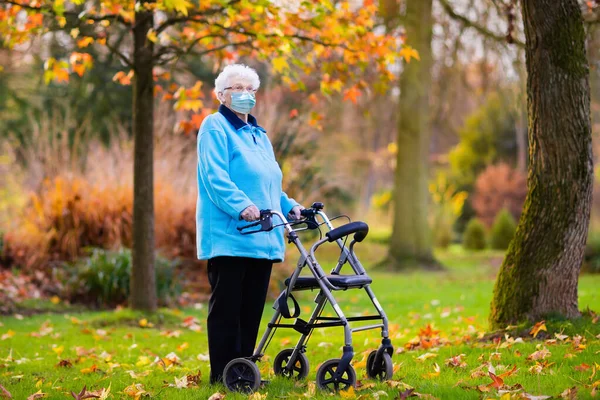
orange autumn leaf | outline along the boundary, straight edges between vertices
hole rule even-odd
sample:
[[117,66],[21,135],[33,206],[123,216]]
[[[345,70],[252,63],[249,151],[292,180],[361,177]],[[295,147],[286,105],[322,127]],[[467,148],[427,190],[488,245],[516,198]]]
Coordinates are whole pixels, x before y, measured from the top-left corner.
[[545,321],[539,321],[541,322],[537,322],[532,328],[529,333],[535,338],[541,330],[546,331],[547,331],[546,324],[545,326]]
[[343,99],[346,100],[350,100],[355,104],[357,103],[357,99],[361,94],[360,90],[355,86],[353,86],[345,91]]

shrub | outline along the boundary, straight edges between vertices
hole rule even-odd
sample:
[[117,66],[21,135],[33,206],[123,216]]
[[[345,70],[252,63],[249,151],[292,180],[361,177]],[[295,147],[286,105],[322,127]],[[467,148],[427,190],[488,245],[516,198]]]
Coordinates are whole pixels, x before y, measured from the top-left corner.
[[[99,307],[113,306],[126,303],[130,293],[131,259],[131,251],[123,248],[116,251],[110,251],[94,248],[89,256],[70,264],[65,264],[61,270],[55,270],[57,276],[64,284],[64,292],[62,296],[73,302],[82,302],[88,304],[93,304]],[[163,305],[172,306],[181,291],[176,274],[177,261],[171,261],[157,255],[155,263],[157,292],[159,304]]]
[[600,232],[593,231],[595,232],[590,231],[588,235],[585,251],[584,260],[582,268],[582,271],[590,273],[600,273]]
[[525,175],[505,164],[497,164],[499,165],[487,167],[478,177],[476,181],[472,204],[477,216],[487,227],[491,226],[496,216],[503,208],[507,208],[510,212],[514,219],[519,219],[522,208],[527,192],[527,187]]
[[475,218],[473,218],[468,222],[463,238],[463,247],[468,250],[483,250],[486,246],[485,231],[485,227],[482,222]]
[[510,212],[506,209],[502,209],[502,211],[497,215],[491,230],[490,237],[490,244],[491,248],[501,250],[506,250],[515,234],[516,228],[516,223]]

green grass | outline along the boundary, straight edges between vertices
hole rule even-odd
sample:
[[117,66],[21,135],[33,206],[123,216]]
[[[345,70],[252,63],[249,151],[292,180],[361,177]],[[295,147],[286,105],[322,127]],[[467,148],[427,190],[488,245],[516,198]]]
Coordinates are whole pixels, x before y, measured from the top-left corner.
[[[476,339],[485,333],[494,279],[503,254],[491,251],[467,253],[456,247],[436,255],[447,268],[446,272],[434,273],[415,272],[404,274],[373,272],[373,288],[390,320],[392,342],[397,352],[393,358],[396,368],[394,379],[414,387],[417,392],[429,394],[442,399],[477,399],[484,396],[475,386],[491,383],[489,376],[471,378],[471,371],[490,360],[498,375],[516,364],[519,371],[504,380],[507,385],[521,384],[528,394],[557,396],[567,388],[577,386],[579,399],[590,398],[592,369],[579,371],[574,368],[584,363],[591,366],[600,361],[600,323],[593,324],[590,315],[575,321],[548,320],[547,327],[571,336],[579,334],[585,339],[585,349],[575,352],[573,343],[545,344],[543,340],[530,340],[510,346]],[[217,391],[225,392],[224,387],[208,385],[209,363],[204,358],[208,353],[205,327],[206,309],[206,304],[199,309],[165,310],[150,316],[129,310],[102,312],[74,312],[54,306],[52,313],[18,317],[1,317],[0,336],[12,330],[14,335],[0,342],[0,383],[17,399],[23,399],[40,389],[51,399],[68,399],[70,391],[79,392],[84,385],[92,390],[111,385],[112,398],[127,398],[121,391],[133,383],[140,383],[154,398],[173,399],[205,399]],[[299,334],[291,330],[278,331],[259,366],[271,383],[259,392],[271,398],[302,398],[320,363],[328,359],[340,357],[343,333],[339,327],[315,331],[308,345],[307,356],[310,362],[309,378],[299,384],[271,376],[271,362],[280,350],[292,346]],[[368,351],[376,348],[381,340],[377,331],[367,331],[354,334],[355,363],[358,378],[367,388],[357,390],[357,395],[373,398],[372,394],[383,389],[392,400],[404,389],[383,383],[368,387],[371,380],[366,378],[363,357]],[[600,310],[600,276],[582,275],[579,287],[580,309]],[[336,292],[336,297],[347,316],[372,312],[369,300],[363,291]],[[441,332],[437,335],[444,345],[435,348],[400,352],[428,323]],[[540,375],[528,371],[536,363],[525,358],[539,348],[548,348],[552,355],[547,360],[554,364],[543,369]],[[202,376],[199,387],[180,389],[164,386],[187,374],[196,374],[199,370]],[[383,247],[372,243],[357,250],[367,265],[382,253]],[[298,294],[303,311],[301,317],[306,318],[316,292],[302,292]],[[165,358],[170,353],[176,353],[181,362],[166,369],[152,362],[157,357]],[[445,365],[445,359],[465,353],[466,368],[455,368]],[[197,317],[201,331],[195,332],[182,325],[184,317]],[[324,267],[329,270],[336,255],[326,251],[320,256]],[[268,303],[264,313],[260,335],[273,311]],[[56,367],[61,358],[71,360],[72,367]],[[436,356],[420,362],[417,357],[429,352]],[[143,328],[138,323],[144,318],[154,326]],[[240,394],[228,394],[227,399],[247,398]],[[317,391],[315,398],[331,398],[327,394]],[[166,332],[178,331],[179,337],[166,337]],[[440,366],[439,376],[433,376],[435,362]],[[498,394],[493,390],[484,397],[498,398]],[[334,315],[330,307],[325,314]],[[97,371],[88,372],[94,364]],[[573,354],[573,358],[565,358],[565,354]],[[600,370],[594,380],[600,380]],[[43,336],[32,336],[36,331]]]

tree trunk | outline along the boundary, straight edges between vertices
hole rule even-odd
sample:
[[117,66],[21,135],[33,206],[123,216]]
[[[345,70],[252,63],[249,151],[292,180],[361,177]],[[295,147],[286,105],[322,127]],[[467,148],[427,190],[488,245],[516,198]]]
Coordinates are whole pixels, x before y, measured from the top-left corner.
[[405,64],[400,81],[399,119],[397,137],[397,160],[394,187],[394,220],[388,260],[392,269],[402,269],[416,266],[438,267],[432,255],[432,243],[428,220],[428,165],[430,137],[429,104],[429,95],[431,83],[431,75],[430,71],[432,63],[431,45],[432,35],[432,0],[407,0],[406,5],[406,12],[403,19],[407,37],[412,45],[419,53],[420,61],[415,60]]
[[516,234],[500,269],[494,290],[490,319],[492,329],[527,320],[533,321],[552,315],[561,315],[570,319],[579,315],[577,285],[587,235],[590,213],[593,175],[591,136],[589,72],[586,58],[582,17],[576,0],[522,0],[522,10],[526,36],[527,82],[529,124],[529,144],[528,193]]
[[133,88],[134,92],[133,103],[134,157],[134,185],[132,273],[130,291],[130,308],[152,311],[157,309],[156,281],[154,263],[154,207],[153,174],[153,105],[154,101],[153,90],[153,43],[147,39],[147,33],[152,26],[153,16],[151,11],[144,11],[143,5],[135,16],[136,23],[133,30],[134,46],[133,65],[135,74]]

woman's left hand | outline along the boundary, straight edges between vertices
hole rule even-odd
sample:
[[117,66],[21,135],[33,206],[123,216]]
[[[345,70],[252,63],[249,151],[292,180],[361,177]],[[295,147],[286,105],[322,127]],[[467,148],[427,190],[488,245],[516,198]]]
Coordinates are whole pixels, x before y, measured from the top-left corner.
[[288,215],[288,219],[297,220],[301,219],[301,210],[305,209],[304,207],[300,205],[295,205],[291,210]]

